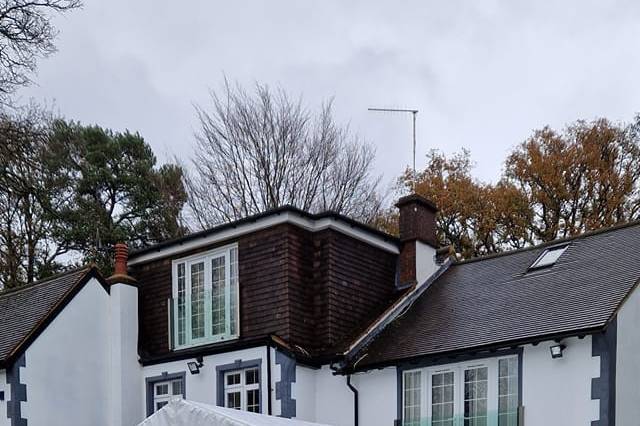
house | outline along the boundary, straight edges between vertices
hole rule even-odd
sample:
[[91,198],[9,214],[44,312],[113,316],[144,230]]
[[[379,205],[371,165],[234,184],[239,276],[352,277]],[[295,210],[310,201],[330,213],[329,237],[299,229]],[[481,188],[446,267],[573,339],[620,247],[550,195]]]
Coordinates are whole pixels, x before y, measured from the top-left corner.
[[116,247],[116,271],[106,280],[92,267],[77,270],[0,295],[0,425],[134,425],[177,397],[214,405],[340,426],[432,425],[439,426],[635,425],[640,417],[640,372],[639,351],[640,294],[635,289],[640,276],[640,223],[630,223],[531,248],[459,262],[438,248],[435,233],[436,205],[412,194],[399,200],[400,238],[388,235],[335,213],[311,214],[288,206],[130,253],[123,244]]

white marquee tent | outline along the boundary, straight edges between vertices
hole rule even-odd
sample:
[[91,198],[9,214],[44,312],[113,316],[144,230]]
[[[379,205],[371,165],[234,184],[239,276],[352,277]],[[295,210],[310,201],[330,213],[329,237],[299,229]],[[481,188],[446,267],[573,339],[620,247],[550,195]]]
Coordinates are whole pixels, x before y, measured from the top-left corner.
[[172,401],[157,412],[138,425],[139,426],[329,426],[312,423],[253,413],[209,405],[185,400],[177,399]]

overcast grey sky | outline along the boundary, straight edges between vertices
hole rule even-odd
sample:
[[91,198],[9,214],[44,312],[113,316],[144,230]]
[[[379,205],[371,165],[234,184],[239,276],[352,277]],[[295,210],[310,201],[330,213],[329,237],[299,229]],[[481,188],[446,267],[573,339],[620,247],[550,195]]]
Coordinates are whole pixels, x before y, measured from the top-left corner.
[[630,120],[640,109],[640,2],[579,0],[557,1],[313,1],[297,0],[245,1],[85,0],[84,9],[55,19],[60,32],[57,54],[41,62],[36,85],[20,92],[22,97],[52,103],[67,117],[116,129],[139,130],[162,160],[175,155],[187,159],[190,154],[196,122],[192,103],[206,104],[209,88],[219,87],[224,74],[245,84],[256,80],[281,87],[293,94],[301,94],[310,106],[317,106],[324,98],[335,97],[336,116],[377,147],[377,168],[388,183],[411,162],[411,118],[367,112],[369,106],[418,108],[418,164],[424,163],[424,154],[433,147],[449,153],[468,147],[476,164],[475,175],[484,180],[497,180],[507,151],[546,123],[557,127],[579,118],[591,119],[602,115],[614,120]]

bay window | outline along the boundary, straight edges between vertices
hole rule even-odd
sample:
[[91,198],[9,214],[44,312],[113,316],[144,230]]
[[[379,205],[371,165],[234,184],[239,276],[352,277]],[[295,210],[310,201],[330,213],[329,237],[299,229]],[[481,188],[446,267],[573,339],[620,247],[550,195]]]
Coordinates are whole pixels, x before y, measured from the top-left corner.
[[234,338],[238,336],[239,313],[238,288],[238,250],[236,244],[216,249],[212,251],[173,261],[173,297],[170,302],[170,324],[173,347],[178,348],[191,346]]
[[519,389],[518,372],[518,355],[410,370],[403,372],[402,382],[402,426],[518,426]]

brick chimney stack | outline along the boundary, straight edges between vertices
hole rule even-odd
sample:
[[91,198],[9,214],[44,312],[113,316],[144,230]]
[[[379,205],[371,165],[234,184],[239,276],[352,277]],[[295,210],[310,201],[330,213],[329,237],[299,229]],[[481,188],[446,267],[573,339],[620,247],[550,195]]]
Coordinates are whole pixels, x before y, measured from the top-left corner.
[[438,246],[436,231],[436,215],[438,210],[435,204],[429,200],[417,194],[412,194],[401,198],[395,205],[399,210],[399,229],[402,245],[399,260],[399,285],[403,286],[420,283],[435,271],[435,251]]

